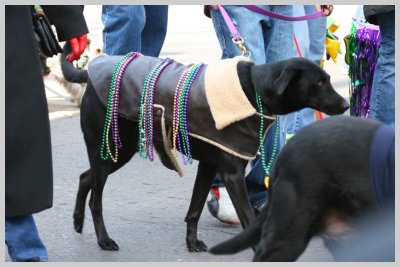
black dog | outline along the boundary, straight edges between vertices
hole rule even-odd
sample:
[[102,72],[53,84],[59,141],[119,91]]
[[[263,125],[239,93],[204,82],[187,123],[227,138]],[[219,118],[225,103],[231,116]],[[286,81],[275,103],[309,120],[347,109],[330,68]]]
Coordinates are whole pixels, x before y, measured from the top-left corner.
[[[346,116],[332,116],[304,128],[292,138],[288,142],[278,156],[271,172],[270,188],[267,202],[253,223],[237,236],[214,247],[209,250],[212,254],[231,254],[255,245],[254,261],[294,261],[302,254],[312,237],[319,234],[323,237],[325,244],[335,257],[336,250],[350,241],[356,232],[360,223],[357,219],[376,211],[376,199],[386,198],[394,203],[394,130],[389,129],[390,137],[377,137],[377,128],[383,125],[376,121]],[[374,183],[370,181],[371,173],[375,173],[372,163],[375,163],[387,173],[382,175],[380,173]],[[372,159],[370,162],[370,156],[383,153],[382,162]],[[376,188],[383,188],[387,191],[383,194],[376,194]],[[382,139],[388,139],[387,151],[383,144]],[[378,229],[381,233],[386,232],[375,224],[373,228]],[[355,245],[347,247],[356,254]],[[363,242],[364,250],[369,247],[374,247]],[[370,256],[364,251],[364,259]],[[374,243],[375,239],[367,241]],[[379,148],[375,151],[376,143]],[[374,141],[375,146],[370,146]]]
[[[256,66],[250,62],[240,62],[237,66],[237,72],[242,89],[253,107],[257,108],[255,95],[256,90],[261,97],[265,115],[286,114],[308,106],[328,114],[340,114],[347,110],[349,106],[345,99],[335,92],[331,84],[329,75],[316,64],[305,59],[296,58],[272,64],[267,64]],[[87,88],[82,100],[81,113],[81,125],[88,153],[91,168],[81,174],[74,215],[74,225],[77,232],[82,233],[86,197],[91,189],[91,195],[89,203],[92,214],[98,243],[101,248],[107,250],[119,250],[118,245],[108,236],[102,214],[102,197],[103,189],[109,174],[117,170],[127,163],[137,151],[138,133],[138,122],[127,119],[123,116],[119,116],[119,131],[124,148],[119,153],[119,160],[116,164],[109,160],[105,161],[100,158],[100,148],[102,143],[101,134],[105,118],[106,107],[99,97],[93,84],[93,79],[90,74]],[[187,227],[186,243],[189,251],[206,251],[207,247],[202,241],[198,240],[197,233],[198,222],[209,191],[211,187],[213,177],[219,172],[226,186],[243,227],[248,226],[255,218],[254,214],[249,201],[244,180],[245,170],[248,161],[234,156],[208,143],[189,136],[192,157],[199,161],[198,170],[190,205],[185,220]],[[143,57],[139,60],[145,60],[150,57]]]

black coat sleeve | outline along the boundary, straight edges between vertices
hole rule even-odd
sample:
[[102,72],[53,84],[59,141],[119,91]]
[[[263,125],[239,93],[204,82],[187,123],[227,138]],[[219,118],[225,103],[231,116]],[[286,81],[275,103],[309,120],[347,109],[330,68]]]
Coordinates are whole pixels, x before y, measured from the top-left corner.
[[53,5],[55,6],[47,5],[43,5],[42,7],[46,15],[52,24],[56,27],[58,39],[60,41],[66,41],[72,38],[83,34],[88,33],[88,29],[83,13],[83,6],[75,5]]
[[378,25],[376,17],[376,15],[379,15],[390,12],[395,10],[395,6],[393,5],[364,5],[363,8],[364,16],[367,21],[368,22],[373,24]]

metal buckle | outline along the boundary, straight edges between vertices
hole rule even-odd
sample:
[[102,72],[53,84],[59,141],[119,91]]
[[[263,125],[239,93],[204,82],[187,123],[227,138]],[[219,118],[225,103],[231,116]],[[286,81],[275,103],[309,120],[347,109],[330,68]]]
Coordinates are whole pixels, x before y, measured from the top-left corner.
[[236,38],[232,38],[232,42],[236,44],[242,52],[242,56],[244,56],[250,58],[251,54],[251,52],[247,50],[245,46],[244,47],[244,42],[243,38],[241,38],[237,40],[234,39]]

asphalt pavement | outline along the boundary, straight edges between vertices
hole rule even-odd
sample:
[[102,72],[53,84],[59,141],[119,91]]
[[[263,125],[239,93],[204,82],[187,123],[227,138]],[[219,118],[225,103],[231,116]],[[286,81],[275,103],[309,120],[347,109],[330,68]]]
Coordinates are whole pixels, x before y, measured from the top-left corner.
[[[176,173],[165,168],[157,159],[153,162],[135,156],[131,162],[109,177],[104,190],[103,209],[105,221],[109,234],[120,246],[120,250],[116,252],[103,251],[98,247],[90,211],[86,210],[87,214],[82,235],[73,230],[72,216],[79,179],[79,175],[89,167],[87,156],[79,121],[79,107],[70,101],[70,96],[62,85],[50,76],[45,81],[50,115],[53,156],[54,182],[54,203],[52,208],[34,215],[42,238],[48,249],[49,260],[53,262],[209,262],[242,262],[251,261],[253,252],[249,249],[235,255],[217,256],[206,253],[188,253],[185,243],[186,225],[184,218],[188,208],[195,177],[197,163],[187,166],[182,165],[185,175],[182,179]],[[221,52],[210,20],[204,16],[202,6],[170,6],[169,23],[167,37],[160,57],[171,57],[178,61],[185,63],[210,62],[220,57]],[[210,247],[235,235],[241,231],[241,226],[226,225],[213,218],[205,207],[199,223],[199,238]],[[343,57],[339,55],[338,64],[328,60],[325,68],[331,75],[331,80],[334,86],[343,96],[348,97],[348,80],[343,62]],[[85,7],[85,13],[91,33],[95,45],[101,46],[101,22],[100,18],[101,6],[89,6]],[[302,256],[299,261],[332,261],[331,257],[324,247],[320,238],[315,238]],[[49,60],[50,66],[57,67],[57,58]],[[6,261],[10,260],[6,252]]]

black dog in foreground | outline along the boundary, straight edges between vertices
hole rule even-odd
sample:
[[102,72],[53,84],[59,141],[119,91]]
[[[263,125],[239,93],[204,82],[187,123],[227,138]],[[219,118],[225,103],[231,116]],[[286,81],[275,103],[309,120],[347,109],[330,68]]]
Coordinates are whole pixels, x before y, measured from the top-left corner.
[[[312,237],[319,234],[324,240],[327,247],[332,253],[335,259],[341,261],[341,257],[335,258],[335,253],[348,254],[347,261],[356,259],[363,261],[369,258],[373,261],[386,253],[394,258],[394,208],[385,219],[393,220],[383,224],[376,224],[362,235],[368,235],[372,232],[377,233],[373,239],[366,239],[360,244],[351,244],[353,238],[357,237],[357,230],[361,229],[359,222],[367,216],[379,216],[375,212],[394,205],[394,129],[375,121],[346,116],[333,116],[305,127],[289,140],[278,156],[272,170],[267,202],[253,223],[237,236],[214,247],[208,251],[214,254],[232,254],[251,246],[255,247],[254,261],[294,261],[302,254]],[[389,233],[385,242],[393,242],[388,248],[373,245],[378,242],[377,236]],[[392,225],[392,229],[382,229],[381,225]]]
[[[324,70],[314,63],[305,59],[294,58],[276,63],[256,66],[250,62],[241,62],[237,64],[237,75],[240,81],[241,89],[253,107],[257,109],[255,93],[260,95],[265,115],[286,114],[307,107],[313,108],[330,115],[344,113],[349,107],[345,99],[335,92],[330,82],[330,77]],[[95,90],[105,82],[96,83],[95,76],[90,70],[89,63],[89,79],[86,91],[82,99],[81,112],[81,126],[84,136],[91,168],[81,174],[74,215],[74,228],[80,234],[83,227],[86,197],[91,189],[91,194],[89,204],[91,210],[99,246],[105,250],[119,250],[117,243],[109,237],[103,220],[102,209],[102,194],[108,175],[116,171],[129,161],[138,150],[138,126],[137,119],[130,119],[125,114],[121,114],[121,106],[118,115],[120,136],[124,147],[119,152],[119,158],[117,164],[110,160],[102,160],[100,156],[100,148],[102,144],[101,134],[103,130],[107,106]],[[187,227],[186,243],[189,251],[206,251],[207,247],[197,236],[197,229],[200,216],[216,173],[220,173],[234,205],[241,223],[243,227],[247,227],[255,218],[247,193],[244,179],[247,160],[235,156],[207,142],[189,135],[190,146],[192,158],[199,161],[197,174],[190,204],[185,220]],[[124,110],[138,110],[137,105],[126,105],[124,96],[130,89],[123,82],[122,87],[121,100]],[[157,59],[143,56],[133,61],[141,61],[140,66],[145,66]],[[163,78],[172,84],[171,79],[163,74],[160,79],[160,84],[155,93],[172,88],[164,88],[162,84]],[[259,125],[250,129],[241,128],[243,133],[256,130],[253,141],[257,141]],[[189,106],[197,100],[197,93],[193,88],[189,96]],[[203,123],[209,123],[212,118],[206,119],[195,119],[195,126],[201,127]],[[138,85],[143,85],[143,76],[141,81],[136,84],[128,84],[131,89],[141,91]],[[234,140],[239,144],[247,140]],[[116,57],[107,57],[105,61],[111,60]],[[177,68],[182,69],[183,65],[178,63]],[[141,69],[136,68],[135,76]],[[194,110],[189,117],[196,115]],[[222,79],[231,79],[231,77],[222,77]]]

